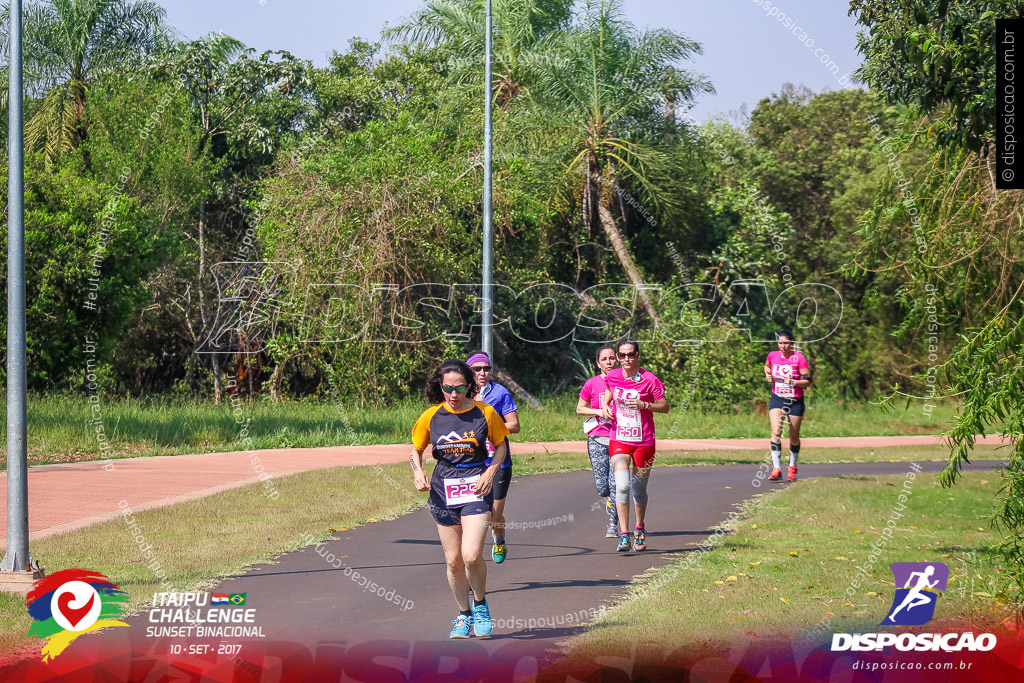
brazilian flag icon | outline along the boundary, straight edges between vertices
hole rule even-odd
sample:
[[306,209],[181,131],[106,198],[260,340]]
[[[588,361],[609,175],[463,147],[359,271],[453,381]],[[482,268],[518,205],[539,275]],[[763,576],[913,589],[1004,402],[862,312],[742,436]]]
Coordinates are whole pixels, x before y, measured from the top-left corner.
[[228,600],[230,604],[238,606],[244,605],[246,603],[246,599],[247,593],[240,593],[238,594],[230,594]]

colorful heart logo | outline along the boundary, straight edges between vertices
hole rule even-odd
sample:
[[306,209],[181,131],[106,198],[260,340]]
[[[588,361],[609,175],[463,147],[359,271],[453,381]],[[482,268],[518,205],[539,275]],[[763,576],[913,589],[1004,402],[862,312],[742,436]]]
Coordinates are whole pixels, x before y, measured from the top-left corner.
[[71,607],[70,603],[76,600],[77,596],[69,591],[58,596],[57,603],[58,609],[73,627],[77,627],[79,623],[89,615],[96,597],[94,593],[90,595],[88,600],[84,606],[79,608]]
[[50,608],[53,617],[59,626],[69,631],[83,631],[91,627],[99,618],[102,608],[102,599],[93,586],[83,581],[73,580],[63,584],[54,592],[50,602]]
[[26,608],[33,621],[27,634],[45,640],[41,649],[42,661],[47,662],[58,656],[82,634],[112,627],[128,628],[128,624],[117,619],[125,610],[129,595],[120,589],[103,574],[93,570],[78,568],[71,568],[54,572],[35,581],[26,598]]

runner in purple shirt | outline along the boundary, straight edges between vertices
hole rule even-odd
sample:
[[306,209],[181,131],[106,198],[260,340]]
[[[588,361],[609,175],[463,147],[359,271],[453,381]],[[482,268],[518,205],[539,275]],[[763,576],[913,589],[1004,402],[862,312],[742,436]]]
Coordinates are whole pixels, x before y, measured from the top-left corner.
[[[470,352],[466,362],[474,374],[478,400],[482,401],[493,407],[502,418],[510,434],[515,434],[520,432],[517,406],[509,390],[499,383],[491,380],[491,363],[488,355],[479,349]],[[504,509],[512,477],[512,463],[510,453],[502,463],[494,482],[493,507],[491,522],[492,540],[492,560],[499,565],[507,556]],[[488,442],[488,451],[493,451],[494,446]]]

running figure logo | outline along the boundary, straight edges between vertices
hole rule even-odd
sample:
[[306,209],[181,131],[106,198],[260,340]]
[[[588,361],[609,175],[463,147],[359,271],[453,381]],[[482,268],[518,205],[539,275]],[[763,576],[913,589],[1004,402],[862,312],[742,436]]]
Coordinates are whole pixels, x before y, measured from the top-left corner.
[[933,617],[938,593],[945,590],[949,574],[948,567],[942,563],[892,563],[890,567],[894,576],[896,588],[892,606],[881,625],[901,625],[908,626],[924,624]]

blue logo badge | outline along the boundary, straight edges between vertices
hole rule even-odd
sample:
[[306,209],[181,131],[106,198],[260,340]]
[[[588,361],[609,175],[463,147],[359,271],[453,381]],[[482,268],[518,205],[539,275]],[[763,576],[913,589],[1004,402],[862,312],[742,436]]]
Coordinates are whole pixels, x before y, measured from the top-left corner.
[[890,563],[896,587],[892,605],[881,625],[889,626],[894,625],[911,626],[925,624],[933,617],[938,593],[945,590],[949,575],[948,566],[942,563],[913,562]]

